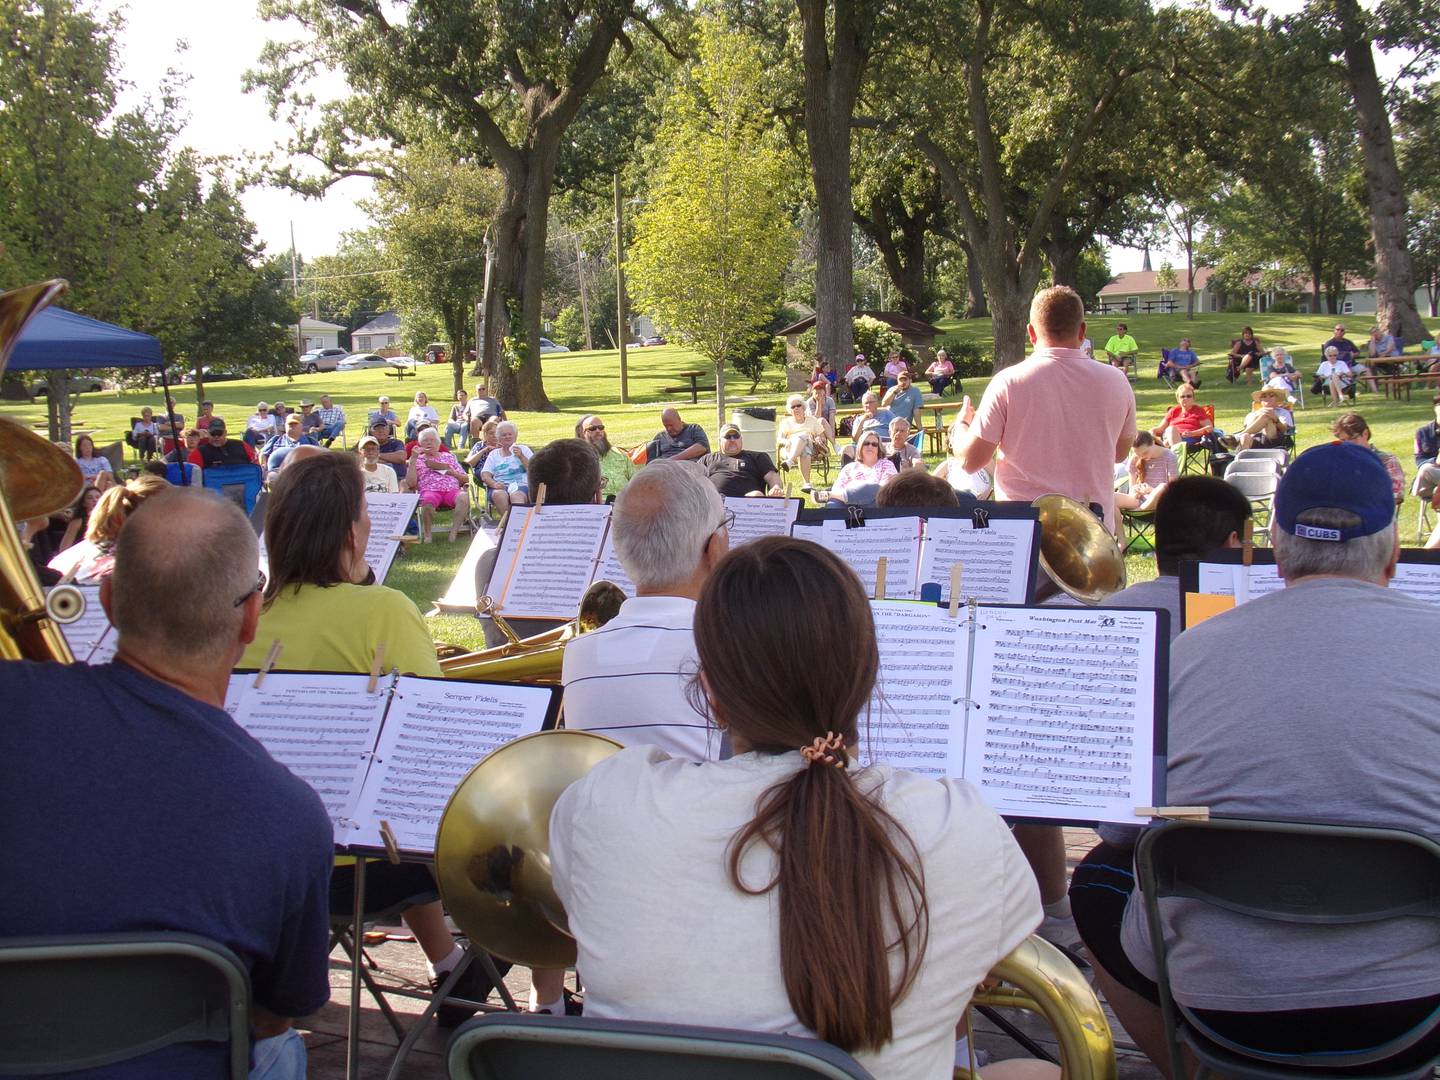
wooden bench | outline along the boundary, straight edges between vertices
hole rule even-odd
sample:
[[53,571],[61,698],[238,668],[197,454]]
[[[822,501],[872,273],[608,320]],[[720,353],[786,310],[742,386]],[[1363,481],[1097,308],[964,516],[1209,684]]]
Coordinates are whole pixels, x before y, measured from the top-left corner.
[[1379,384],[1386,398],[1392,398],[1398,401],[1402,390],[1406,401],[1411,400],[1413,384],[1421,377],[1413,374],[1387,374],[1373,376],[1374,380]]

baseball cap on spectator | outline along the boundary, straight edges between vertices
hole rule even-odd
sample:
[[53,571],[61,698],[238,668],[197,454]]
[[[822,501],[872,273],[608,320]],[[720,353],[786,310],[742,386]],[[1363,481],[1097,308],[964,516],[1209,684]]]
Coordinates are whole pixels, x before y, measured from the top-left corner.
[[388,431],[390,426],[389,421],[382,417],[376,417],[370,425],[372,429],[376,427],[383,427]]
[[300,417],[293,412],[286,417],[286,426],[288,427],[293,424],[298,426],[301,422]]
[[378,439],[371,435],[365,435],[357,443],[357,450],[362,450],[368,445],[374,445],[378,448],[380,444]]
[[[1395,503],[1388,473],[1376,453],[1353,443],[1344,442],[1314,447],[1298,456],[1281,478],[1274,499],[1274,511],[1277,522],[1284,531],[1302,539],[1343,542],[1374,534],[1391,524],[1395,515]],[[1348,528],[1323,527],[1303,524],[1297,520],[1305,512],[1323,508],[1347,512],[1359,518],[1359,524]]]
[[720,431],[721,437],[732,434],[737,435],[741,433],[738,425],[731,423],[726,423],[721,427]]
[[223,419],[216,417],[212,417],[207,429],[208,433],[212,435],[219,434],[224,434],[226,431],[226,425]]

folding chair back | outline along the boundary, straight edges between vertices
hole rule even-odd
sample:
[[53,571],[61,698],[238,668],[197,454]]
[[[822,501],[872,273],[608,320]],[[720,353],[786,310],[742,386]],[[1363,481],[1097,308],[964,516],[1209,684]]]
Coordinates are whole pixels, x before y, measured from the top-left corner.
[[[1273,1054],[1234,1043],[1217,1034],[1174,999],[1168,973],[1168,947],[1162,929],[1162,900],[1179,897],[1252,918],[1317,927],[1342,927],[1406,917],[1440,918],[1440,845],[1420,835],[1400,830],[1221,818],[1207,821],[1176,821],[1145,832],[1136,852],[1137,875],[1143,895],[1175,1077],[1185,1077],[1178,1050],[1182,1040],[1202,1063],[1238,1080],[1278,1080],[1315,1075],[1315,1069],[1349,1068],[1355,1077],[1430,1077],[1432,1064],[1386,1072],[1383,1063],[1440,1029],[1440,1009],[1417,1026],[1376,1047],[1354,1051],[1307,1054]],[[1225,942],[1216,936],[1211,947],[1223,950]],[[1327,948],[1317,931],[1317,948]]]
[[1237,451],[1231,464],[1238,464],[1244,462],[1272,462],[1278,474],[1283,471],[1287,464],[1289,455],[1288,451],[1282,448],[1251,448]]
[[238,464],[213,466],[203,470],[203,487],[216,491],[240,505],[248,517],[264,483],[260,466],[252,463]]
[[743,1075],[748,1080],[867,1080],[871,1076],[846,1052],[815,1039],[693,1026],[528,1014],[494,1014],[479,1017],[458,1029],[450,1043],[448,1065],[451,1080],[525,1080],[537,1076],[582,1076],[589,1080],[728,1080]]
[[0,1050],[0,1075],[40,1075],[96,1068],[133,1059],[174,1044],[192,1042],[228,1043],[228,1071],[233,1080],[245,1080],[249,1071],[249,975],[235,955],[224,946],[194,934],[153,932],[0,939]]

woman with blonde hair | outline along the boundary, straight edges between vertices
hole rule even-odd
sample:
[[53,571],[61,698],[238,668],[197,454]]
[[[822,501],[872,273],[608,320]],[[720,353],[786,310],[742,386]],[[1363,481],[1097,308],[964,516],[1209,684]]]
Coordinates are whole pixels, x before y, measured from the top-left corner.
[[47,565],[78,583],[95,583],[112,573],[114,562],[114,547],[126,520],[146,499],[170,487],[163,478],[144,472],[139,477],[110,487],[102,493],[90,514],[85,533],[85,539],[62,550]]

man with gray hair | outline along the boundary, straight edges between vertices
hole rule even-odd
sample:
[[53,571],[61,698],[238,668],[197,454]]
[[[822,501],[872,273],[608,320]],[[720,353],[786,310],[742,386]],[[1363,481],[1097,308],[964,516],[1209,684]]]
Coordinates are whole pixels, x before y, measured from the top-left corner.
[[[155,928],[199,934],[229,948],[250,970],[253,1078],[304,1076],[305,1049],[290,1020],[313,1013],[328,1000],[328,895],[333,849],[332,827],[319,797],[232,720],[223,708],[231,670],[256,631],[265,579],[257,573],[257,540],[238,507],[208,491],[172,489],[152,497],[129,518],[116,543],[114,573],[101,584],[100,600],[119,637],[114,662],[97,666],[0,661],[0,695],[7,703],[0,768],[0,825],[7,838],[7,857],[26,867],[0,891],[0,918],[10,935],[73,935]],[[185,1041],[140,1058],[146,1076],[212,1076],[227,1072],[225,1044]],[[157,595],[163,595],[179,617],[156,617]],[[185,522],[185,544],[169,543],[175,521]]]
[[[1245,602],[1182,633],[1171,646],[1167,802],[1208,807],[1217,815],[1404,829],[1440,840],[1440,692],[1433,673],[1433,643],[1440,638],[1440,609],[1387,587],[1396,571],[1399,550],[1390,477],[1374,453],[1351,442],[1314,447],[1297,458],[1278,483],[1271,523],[1276,563],[1287,587]],[[1328,926],[1318,942],[1317,930],[1205,908],[1175,914],[1168,974],[1176,996],[1223,1036],[1275,1053],[1303,1042],[1339,1052],[1383,1043],[1440,1007],[1440,939],[1429,920],[1398,919],[1368,926]],[[1077,923],[1094,959],[1097,979],[1125,1028],[1158,1064],[1166,1054],[1143,902],[1129,893],[1128,853],[1104,843],[1077,869],[1071,894]],[[1307,671],[1277,690],[1275,666],[1257,661],[1256,648],[1279,634]],[[1372,646],[1362,658],[1336,651],[1340,639]],[[1440,1052],[1438,1037],[1427,1054]]]
[[728,525],[731,518],[717,490],[695,466],[663,461],[650,463],[631,480],[614,504],[612,527],[617,556],[636,587],[637,595],[625,601],[616,617],[601,628],[575,638],[567,645],[562,673],[566,727],[594,730],[625,743],[653,744],[675,756],[700,761],[718,757],[720,736],[690,704],[687,687],[696,669],[693,623],[696,601],[710,571],[728,549]]

